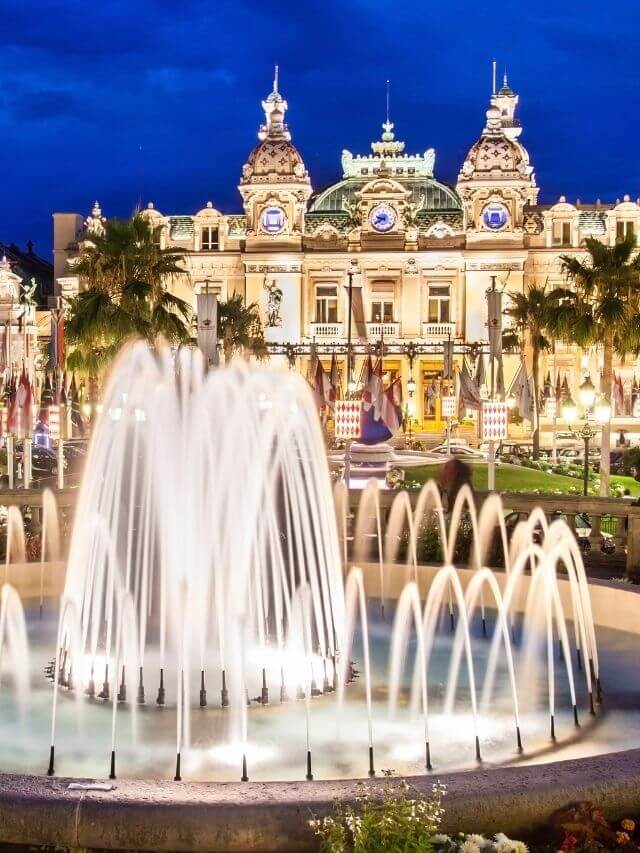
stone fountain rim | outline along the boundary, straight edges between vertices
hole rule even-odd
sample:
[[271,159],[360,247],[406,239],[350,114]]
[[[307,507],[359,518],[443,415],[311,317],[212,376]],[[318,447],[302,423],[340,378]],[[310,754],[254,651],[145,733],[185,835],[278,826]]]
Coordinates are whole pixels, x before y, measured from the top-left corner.
[[[228,782],[216,783],[137,780],[117,780],[112,791],[68,790],[68,783],[97,781],[0,773],[0,842],[97,850],[220,851],[235,853],[242,851],[302,851],[318,849],[308,824],[311,815],[325,815],[336,800],[353,803],[363,783],[369,790],[380,791],[383,779],[301,782]],[[640,749],[531,766],[482,768],[477,770],[408,778],[413,789],[428,795],[436,779],[447,785],[443,831],[493,833],[501,831],[514,836],[542,825],[554,810],[577,800],[590,800],[598,804],[609,818],[615,819],[637,812],[637,792],[640,785]]]

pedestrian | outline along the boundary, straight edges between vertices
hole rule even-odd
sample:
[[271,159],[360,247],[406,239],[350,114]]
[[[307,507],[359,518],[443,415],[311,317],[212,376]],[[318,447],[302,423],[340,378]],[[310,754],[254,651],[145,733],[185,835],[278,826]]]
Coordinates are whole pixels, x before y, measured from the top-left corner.
[[447,511],[451,513],[457,496],[463,486],[468,485],[471,490],[472,486],[471,470],[469,466],[459,459],[455,458],[450,458],[443,466],[440,477],[440,488],[442,493],[446,495]]

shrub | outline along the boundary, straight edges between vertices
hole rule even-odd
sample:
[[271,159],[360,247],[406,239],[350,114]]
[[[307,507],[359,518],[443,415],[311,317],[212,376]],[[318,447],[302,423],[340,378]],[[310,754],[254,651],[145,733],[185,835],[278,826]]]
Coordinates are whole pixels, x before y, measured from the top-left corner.
[[622,470],[625,475],[632,475],[632,468],[636,468],[637,471],[640,471],[640,447],[634,447],[624,451],[622,458]]
[[391,853],[427,853],[433,850],[433,838],[437,831],[443,814],[442,799],[445,792],[444,786],[434,783],[430,797],[426,798],[419,794],[410,798],[408,784],[402,779],[394,783],[390,778],[391,773],[386,771],[387,778],[381,796],[375,797],[366,786],[360,784],[360,794],[354,807],[336,802],[330,815],[323,818],[314,818],[309,822],[311,827],[320,839],[320,850],[324,853],[371,853],[375,851],[387,851]]

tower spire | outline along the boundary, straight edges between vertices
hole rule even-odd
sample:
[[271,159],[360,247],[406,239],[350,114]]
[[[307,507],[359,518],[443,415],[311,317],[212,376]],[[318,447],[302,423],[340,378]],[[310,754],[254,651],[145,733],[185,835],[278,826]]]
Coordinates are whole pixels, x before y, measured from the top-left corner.
[[496,96],[496,83],[497,67],[497,63],[494,58],[492,61],[492,96]]
[[273,92],[278,95],[279,73],[279,65],[275,63],[274,69],[274,73]]
[[390,81],[391,80],[387,79],[386,84],[386,122],[389,123],[390,121]]
[[508,87],[508,80],[506,68],[505,67],[503,78],[503,87],[506,88]]

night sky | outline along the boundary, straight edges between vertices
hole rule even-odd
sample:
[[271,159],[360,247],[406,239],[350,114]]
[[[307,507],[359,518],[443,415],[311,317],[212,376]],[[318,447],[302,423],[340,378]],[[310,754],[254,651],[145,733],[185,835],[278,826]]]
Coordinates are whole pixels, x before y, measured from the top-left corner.
[[152,201],[162,213],[195,213],[208,199],[225,212],[242,210],[236,184],[262,118],[260,100],[270,92],[274,62],[281,64],[281,90],[289,102],[288,123],[316,188],[340,178],[340,150],[366,154],[384,119],[385,79],[391,78],[392,119],[409,152],[436,148],[436,177],[453,183],[465,154],[482,129],[490,91],[492,57],[508,69],[510,85],[521,95],[519,114],[544,201],[555,201],[560,194],[586,201],[640,195],[640,111],[638,105],[640,7],[635,0],[592,0],[482,3],[454,0],[442,2],[405,0],[307,0],[271,2],[244,0],[63,0],[1,0],[0,145],[2,168],[0,195],[0,241],[24,244],[31,238],[40,254],[50,252],[52,211],[88,212],[95,197],[107,215],[128,215],[138,203]]

